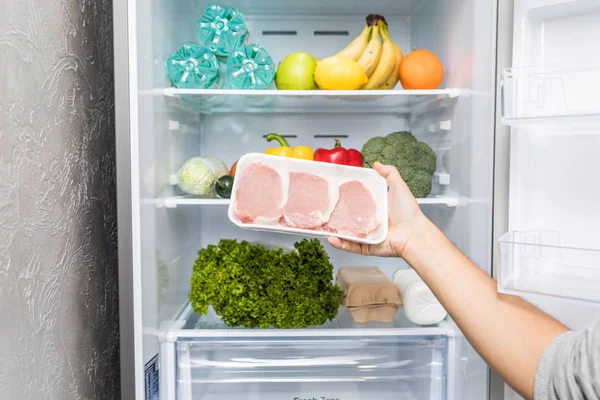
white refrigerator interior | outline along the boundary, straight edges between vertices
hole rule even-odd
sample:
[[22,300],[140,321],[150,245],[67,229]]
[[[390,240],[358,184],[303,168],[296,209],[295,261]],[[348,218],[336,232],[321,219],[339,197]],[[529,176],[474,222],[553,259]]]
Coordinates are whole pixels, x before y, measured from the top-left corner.
[[[407,129],[435,150],[438,162],[432,195],[418,201],[429,218],[484,271],[490,272],[493,247],[491,235],[493,181],[492,177],[495,86],[496,1],[468,0],[303,0],[230,0],[226,4],[237,7],[246,17],[252,41],[266,47],[277,65],[289,52],[306,51],[319,58],[335,54],[362,30],[367,13],[385,14],[393,40],[407,53],[414,48],[428,48],[442,60],[446,73],[440,89],[427,91],[351,92],[309,92],[289,94],[284,91],[185,91],[172,88],[165,71],[165,60],[185,41],[197,42],[196,23],[210,2],[202,0],[128,0],[129,93],[133,294],[136,398],[143,399],[152,368],[158,368],[160,399],[340,399],[480,400],[488,398],[488,369],[450,319],[434,326],[417,326],[406,320],[400,308],[394,323],[354,324],[343,307],[336,319],[324,326],[301,330],[229,329],[214,315],[199,318],[187,303],[192,269],[198,250],[225,237],[290,246],[301,237],[242,230],[227,220],[227,200],[193,199],[180,195],[170,179],[188,158],[196,156],[218,157],[230,165],[247,152],[263,152],[267,145],[262,135],[272,132],[295,136],[294,143],[329,148],[337,136],[346,147],[360,148],[369,138]],[[336,251],[323,241],[334,266],[377,266],[391,279],[393,272],[404,265],[399,259],[371,259]],[[590,196],[575,194],[567,198],[590,217],[600,217]],[[590,160],[593,137],[583,137]],[[593,181],[591,170],[573,179]],[[563,238],[578,241],[582,231]],[[591,238],[598,224],[582,244],[592,245]],[[545,201],[543,192],[534,195]]]
[[[503,121],[511,127],[509,208],[508,221],[509,232],[499,240],[500,260],[498,278],[500,291],[519,295],[534,303],[573,329],[582,328],[600,316],[600,187],[593,183],[600,168],[600,159],[597,154],[600,147],[600,54],[588,49],[597,47],[597,39],[600,35],[600,3],[592,0],[527,0],[515,2],[512,68],[503,71],[502,106]],[[505,392],[505,399],[519,398],[508,387]]]

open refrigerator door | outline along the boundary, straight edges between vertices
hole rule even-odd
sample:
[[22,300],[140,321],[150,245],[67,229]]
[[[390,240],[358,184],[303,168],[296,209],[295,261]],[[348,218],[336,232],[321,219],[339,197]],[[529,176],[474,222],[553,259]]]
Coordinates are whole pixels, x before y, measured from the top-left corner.
[[[236,7],[244,15],[250,41],[266,48],[276,66],[291,52],[305,51],[321,59],[337,53],[362,31],[367,13],[385,14],[392,39],[407,53],[418,47],[432,51],[444,64],[444,79],[439,88],[424,90],[342,90],[278,90],[273,86],[255,90],[213,86],[207,89],[175,88],[165,70],[165,61],[185,42],[198,42],[197,22],[213,2],[203,1],[129,0],[126,5],[115,4],[115,15],[124,12],[127,17],[114,19],[127,24],[127,39],[126,64],[116,64],[117,74],[128,75],[126,88],[117,88],[117,94],[124,92],[128,99],[125,107],[117,109],[117,118],[125,113],[129,122],[118,132],[119,192],[120,224],[120,273],[123,307],[121,329],[126,345],[122,349],[124,392],[140,399],[359,399],[478,400],[488,398],[488,369],[449,318],[438,324],[419,326],[407,319],[401,306],[392,322],[355,323],[347,308],[341,305],[335,318],[323,325],[291,329],[229,327],[212,307],[205,316],[196,313],[189,301],[192,270],[199,251],[224,239],[237,239],[289,250],[302,237],[241,229],[227,219],[228,199],[215,196],[193,196],[182,192],[177,175],[186,161],[195,157],[218,158],[229,168],[246,153],[262,153],[269,145],[263,136],[274,131],[295,144],[330,148],[336,138],[346,147],[360,149],[371,138],[405,130],[432,148],[437,157],[431,193],[418,199],[425,213],[461,250],[489,274],[491,259],[493,120],[494,108],[495,2],[414,0],[391,1],[231,1],[222,6]],[[394,271],[408,266],[398,259],[371,259],[337,251],[321,240],[336,271],[345,266],[377,266],[391,281]]]
[[[600,58],[597,52],[590,51],[600,33],[600,5],[597,1],[553,0],[530,0],[514,2],[513,67],[502,71],[502,119],[511,128],[510,147],[510,179],[508,209],[508,232],[498,240],[499,261],[498,282],[500,291],[521,296],[555,317],[572,329],[580,329],[600,317],[600,207],[600,188],[592,183],[600,166],[597,150],[600,146]],[[508,386],[505,393],[505,399],[519,398]]]

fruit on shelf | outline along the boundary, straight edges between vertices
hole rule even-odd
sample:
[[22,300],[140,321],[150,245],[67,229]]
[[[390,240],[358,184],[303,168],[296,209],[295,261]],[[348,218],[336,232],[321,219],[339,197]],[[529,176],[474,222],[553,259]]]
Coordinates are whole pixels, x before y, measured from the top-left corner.
[[312,90],[317,89],[314,79],[314,73],[317,66],[317,61],[310,54],[303,52],[296,52],[286,56],[279,66],[276,73],[275,80],[277,88],[281,90]]
[[360,35],[357,37],[343,49],[343,50],[336,54],[336,56],[353,60],[358,61],[366,48],[371,34],[372,27],[367,24],[364,28]]
[[383,41],[380,54],[379,60],[375,67],[375,69],[363,89],[377,89],[385,83],[392,74],[397,76],[397,73],[395,69],[397,57],[395,48],[387,31],[387,27],[381,19],[378,24],[378,26],[381,31],[381,36]]
[[389,90],[394,89],[397,84],[399,80],[398,71],[399,66],[401,62],[404,57],[403,51],[398,44],[394,43],[389,35],[387,23],[384,27],[384,45],[386,40],[390,43],[394,50],[395,56],[395,61],[394,66],[388,77],[382,85],[376,89],[383,90]]
[[324,90],[356,90],[360,88],[368,82],[368,78],[362,67],[354,60],[336,56],[332,56],[324,59],[318,62],[314,77],[315,81],[320,88]]
[[396,85],[399,79],[398,74],[398,68],[404,56],[402,49],[397,44],[393,42],[389,34],[387,21],[384,16],[376,14],[369,14],[366,19],[367,23],[361,34],[357,37],[335,56],[355,60],[364,71],[369,81],[361,88],[367,90],[386,90],[393,89]]
[[400,63],[398,70],[399,79],[404,89],[410,90],[421,89],[434,89],[438,88],[442,81],[444,76],[444,70],[441,62],[436,55],[429,51],[424,49],[417,49],[406,55]]
[[363,69],[368,77],[370,77],[378,64],[381,55],[382,45],[379,32],[380,28],[379,20],[378,16],[370,15],[367,19],[368,23],[372,25],[371,34],[368,44],[358,61],[359,66]]

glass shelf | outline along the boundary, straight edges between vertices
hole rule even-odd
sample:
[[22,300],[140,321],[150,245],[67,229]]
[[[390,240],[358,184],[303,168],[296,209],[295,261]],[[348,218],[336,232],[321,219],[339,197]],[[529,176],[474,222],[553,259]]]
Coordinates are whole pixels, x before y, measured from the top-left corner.
[[499,269],[498,287],[500,292],[521,295],[525,293],[530,293],[595,302],[600,302],[600,249],[590,249],[567,247],[562,246],[559,234],[554,231],[516,231],[508,232],[499,239],[500,260]]
[[454,326],[445,321],[437,325],[423,327],[410,322],[405,316],[402,308],[399,309],[393,322],[387,323],[379,322],[355,323],[345,307],[340,307],[337,317],[323,325],[304,329],[259,329],[233,328],[226,326],[211,308],[206,316],[196,315],[189,302],[176,320],[163,324],[162,330],[164,341],[175,341],[181,339],[187,339],[213,337],[284,337],[360,336],[442,336],[455,336]]
[[392,90],[348,91],[298,90],[271,90],[193,89],[163,88],[165,89],[154,89],[152,93],[156,95],[161,95],[175,102],[170,104],[184,108],[189,111],[208,114],[213,113],[364,113],[378,113],[411,114],[411,107],[419,107],[419,110],[453,104],[451,100],[461,95],[461,89],[409,90],[396,89]]
[[[158,207],[175,208],[181,206],[228,206],[230,203],[230,199],[216,198],[200,198],[188,196],[173,196],[169,197],[165,197],[152,200]],[[422,205],[443,205],[449,207],[455,207],[459,205],[461,201],[460,197],[446,196],[438,196],[434,197],[421,198],[417,199],[418,203]]]

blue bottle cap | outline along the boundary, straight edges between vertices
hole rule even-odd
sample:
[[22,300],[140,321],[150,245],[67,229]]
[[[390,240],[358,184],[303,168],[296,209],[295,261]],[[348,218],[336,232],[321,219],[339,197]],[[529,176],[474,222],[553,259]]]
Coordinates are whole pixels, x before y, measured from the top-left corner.
[[219,66],[215,55],[210,51],[204,47],[192,42],[186,42],[178,50],[169,57],[166,63],[167,72],[173,83],[177,88],[196,89],[206,89],[211,87],[219,79]]

